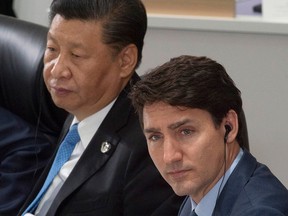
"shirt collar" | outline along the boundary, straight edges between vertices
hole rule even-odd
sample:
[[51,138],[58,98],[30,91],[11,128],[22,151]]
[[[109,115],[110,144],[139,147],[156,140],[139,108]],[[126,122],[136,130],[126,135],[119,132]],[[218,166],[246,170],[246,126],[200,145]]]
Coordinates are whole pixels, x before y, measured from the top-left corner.
[[81,141],[84,148],[85,150],[88,145],[93,137],[100,126],[102,122],[112,107],[116,100],[115,98],[114,100],[107,105],[107,106],[103,108],[99,111],[91,115],[79,122],[75,116],[72,122],[72,126],[74,123],[78,123],[78,130]]
[[[228,179],[235,168],[239,162],[243,154],[243,151],[240,147],[240,150],[229,169],[226,171],[225,175],[220,178],[219,180],[214,186],[201,200],[198,204],[198,205],[193,201],[191,197],[190,198],[192,209],[193,210],[195,209],[196,214],[200,216],[203,215],[212,215],[217,200]],[[223,179],[224,176],[224,181]]]

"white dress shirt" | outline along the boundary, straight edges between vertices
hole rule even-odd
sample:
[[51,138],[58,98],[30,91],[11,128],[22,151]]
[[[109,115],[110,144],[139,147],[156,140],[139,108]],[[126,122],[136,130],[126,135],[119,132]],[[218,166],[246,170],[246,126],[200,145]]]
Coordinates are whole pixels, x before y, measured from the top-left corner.
[[[55,177],[44,196],[41,200],[34,214],[38,216],[46,215],[52,203],[65,181],[68,177],[91,140],[114,103],[116,99],[113,101],[103,109],[79,122],[78,126],[78,130],[80,138],[80,141],[76,145],[69,159],[62,167],[59,172]],[[79,121],[74,117],[71,126]]]

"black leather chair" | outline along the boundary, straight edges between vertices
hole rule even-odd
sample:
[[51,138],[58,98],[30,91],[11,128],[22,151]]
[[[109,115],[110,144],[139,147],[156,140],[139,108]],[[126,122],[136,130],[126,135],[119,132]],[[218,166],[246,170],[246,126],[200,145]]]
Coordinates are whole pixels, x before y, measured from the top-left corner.
[[64,121],[67,115],[65,111],[56,107],[53,102],[45,86],[42,76],[43,64],[42,60],[46,44],[46,37],[48,29],[46,27],[34,24],[10,17],[2,15],[0,15],[0,105],[13,113],[18,115],[28,122],[38,127],[39,130],[45,133],[57,136],[60,132]]
[[[46,164],[50,158],[57,144],[57,141],[67,115],[66,111],[60,109],[55,106],[45,86],[42,75],[43,65],[42,61],[46,43],[47,28],[11,17],[0,15],[0,107],[11,112],[14,118],[11,122],[18,118],[18,116],[24,120],[28,126],[22,129],[18,120],[18,127],[14,123],[12,128],[7,125],[8,131],[4,128],[1,132],[0,159],[0,215],[16,215]],[[29,137],[25,136],[25,140],[22,134],[28,133],[29,130]],[[1,116],[1,111],[0,119],[4,120],[6,116]]]

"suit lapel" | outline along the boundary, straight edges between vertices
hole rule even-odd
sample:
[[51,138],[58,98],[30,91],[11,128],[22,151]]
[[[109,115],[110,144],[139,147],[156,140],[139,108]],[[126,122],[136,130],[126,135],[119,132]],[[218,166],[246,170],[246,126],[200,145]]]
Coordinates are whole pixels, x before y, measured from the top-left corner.
[[248,181],[250,177],[253,173],[256,168],[257,164],[256,160],[248,151],[244,150],[244,154],[233,172],[229,178],[223,189],[217,202],[214,210],[213,215],[217,216],[224,215],[230,215],[234,204],[241,191],[245,185]]
[[182,204],[180,208],[179,213],[178,215],[181,216],[185,216],[190,215],[192,208],[191,202],[189,196],[186,196],[186,197]]
[[[86,180],[100,169],[107,161],[113,154],[121,138],[117,133],[120,129],[126,125],[130,115],[132,107],[130,101],[127,97],[127,95],[130,91],[130,86],[129,83],[121,93],[113,106],[101,124],[99,128],[88,145],[86,149],[69,176],[57,195],[53,202],[51,207],[50,207],[48,215],[54,215],[57,209],[62,202],[66,198],[75,190],[83,184]],[[101,152],[101,147],[104,141],[111,144],[111,148],[108,152],[104,153]]]

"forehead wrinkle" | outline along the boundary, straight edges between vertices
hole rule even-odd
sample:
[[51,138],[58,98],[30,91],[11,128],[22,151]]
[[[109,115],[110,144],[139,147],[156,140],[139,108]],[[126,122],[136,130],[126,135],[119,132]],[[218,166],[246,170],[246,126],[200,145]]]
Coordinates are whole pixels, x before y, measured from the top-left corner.
[[[68,40],[65,41],[66,45],[70,48],[68,49],[86,49],[86,46],[79,41],[75,41],[71,42]],[[53,37],[53,36],[49,31],[48,34],[47,39],[52,41],[54,43],[59,45],[57,38]]]
[[[188,123],[192,122],[192,120],[188,119],[183,119],[183,120],[173,123],[169,125],[168,126],[167,128],[171,130],[174,130]],[[148,128],[144,129],[144,132],[147,133],[151,133],[160,132],[161,130],[162,129],[158,128],[150,127],[152,128]]]
[[173,123],[168,126],[169,129],[173,130],[178,128],[182,126],[183,125],[187,124],[188,123],[192,121],[189,119],[183,119],[183,120]]

